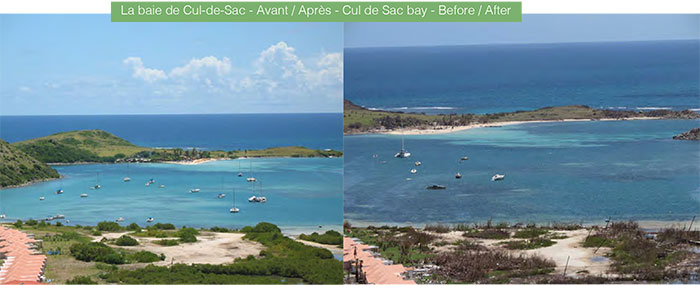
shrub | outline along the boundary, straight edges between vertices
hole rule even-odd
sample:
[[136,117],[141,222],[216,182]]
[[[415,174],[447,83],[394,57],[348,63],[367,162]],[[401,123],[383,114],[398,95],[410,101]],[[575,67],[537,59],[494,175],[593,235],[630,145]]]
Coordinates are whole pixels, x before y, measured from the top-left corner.
[[450,228],[449,226],[439,223],[437,224],[427,224],[424,228],[425,231],[429,231],[439,233],[446,233],[450,232]]
[[176,228],[173,224],[169,223],[161,224],[163,223],[155,223],[157,224],[153,225],[154,228],[162,230],[175,230]]
[[534,228],[528,228],[517,231],[514,235],[515,238],[519,238],[528,239],[538,237],[547,233],[548,233],[548,230],[544,229]]
[[210,231],[215,232],[228,232],[233,231],[227,228],[219,227],[215,226],[215,227],[210,228]]
[[79,260],[87,262],[94,261],[98,261],[107,263],[112,264],[121,264],[125,263],[124,257],[115,251],[115,250],[104,244],[99,242],[92,242],[88,243],[76,243],[70,246],[70,255]]
[[29,226],[34,226],[38,224],[38,222],[37,221],[33,219],[30,219],[26,221],[26,224]]
[[66,280],[66,284],[98,284],[98,283],[94,281],[88,276],[77,276],[67,281]]
[[184,233],[180,235],[179,234],[180,240],[181,242],[188,243],[192,243],[197,241],[197,240],[196,236],[190,233]]
[[100,231],[113,232],[119,231],[121,230],[121,226],[118,223],[114,222],[102,221],[104,222],[99,222],[96,228]]
[[341,234],[332,230],[330,230],[321,235],[315,232],[310,235],[302,234],[299,237],[300,239],[315,242],[324,244],[337,245],[342,245],[343,241],[343,238]]
[[18,220],[14,223],[12,224],[17,228],[22,228],[23,222],[20,220]]
[[116,240],[115,244],[119,246],[135,246],[139,244],[139,242],[135,239],[127,235],[122,235]]
[[163,239],[153,242],[155,243],[162,246],[175,246],[180,244],[178,240],[172,239]]
[[127,230],[132,231],[139,231],[141,228],[138,224],[134,223],[132,223],[127,226]]
[[477,238],[486,239],[506,239],[510,237],[510,233],[506,231],[501,229],[487,228],[489,229],[482,230],[475,232],[467,232],[462,235],[465,237]]
[[132,260],[139,263],[149,263],[159,261],[161,260],[160,256],[154,253],[147,251],[140,251],[131,255],[130,258]]

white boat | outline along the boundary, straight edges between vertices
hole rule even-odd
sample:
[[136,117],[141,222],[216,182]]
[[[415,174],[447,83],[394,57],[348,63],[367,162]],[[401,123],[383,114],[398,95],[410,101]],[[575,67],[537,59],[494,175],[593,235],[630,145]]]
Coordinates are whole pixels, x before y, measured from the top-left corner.
[[396,158],[407,158],[411,156],[411,153],[405,150],[404,142],[404,138],[402,136],[402,145],[401,150],[397,153],[395,155]]
[[158,187],[161,188],[165,188],[165,186],[166,185],[162,184]]
[[91,189],[96,190],[100,189],[101,187],[102,186],[98,184],[92,187],[91,188]]
[[88,197],[88,194],[84,193],[80,195],[81,198],[85,198]]
[[262,196],[262,182],[260,182],[259,191],[260,196],[258,196],[258,202],[263,203],[265,203],[267,201],[266,197]]
[[236,175],[239,177],[242,177],[243,176],[242,172],[240,172]]
[[6,217],[7,216],[3,213],[4,214],[0,214],[0,219],[5,219]]
[[239,171],[237,175],[238,177],[242,177],[243,175],[243,173],[241,171],[241,163],[239,158],[238,163],[239,161],[238,165]]
[[39,198],[40,202],[41,201],[45,200],[45,198],[46,197],[42,196],[40,197]]
[[247,182],[255,182],[257,181],[255,177],[252,176],[252,160],[250,162],[249,171],[251,174],[251,176],[246,179]]
[[62,194],[65,192],[61,189],[63,188],[59,188],[56,192],[56,194]]
[[417,169],[411,169],[410,172],[412,174],[416,174],[417,173]]
[[196,188],[198,189],[192,189],[191,188],[190,193],[195,193],[200,192],[200,189]]
[[254,195],[252,196],[247,200],[252,203],[254,202],[258,202],[258,199],[260,199],[256,196]]
[[505,176],[504,174],[494,174],[496,175],[492,176],[492,181],[496,181],[503,180]]
[[147,187],[151,185],[150,184],[152,183],[149,182],[145,183],[146,188]]
[[411,178],[406,178],[405,180],[407,181],[411,181],[413,179]]
[[423,162],[417,161],[413,164],[415,164],[415,166],[419,166],[423,164],[421,163]]
[[119,222],[123,222],[124,220],[124,218],[123,217],[119,217],[114,221]]
[[150,217],[147,217],[149,218],[145,221],[149,223],[154,221],[154,218]]
[[54,216],[53,219],[63,219],[66,217],[62,214],[58,214]]
[[235,189],[233,189],[233,204],[232,208],[229,209],[230,213],[236,213],[240,212],[240,208],[239,210],[236,206],[235,208]]
[[131,180],[131,178],[129,177],[124,177],[123,180],[123,182],[130,182]]
[[125,177],[123,178],[123,182],[130,182],[131,180],[131,178],[129,176],[129,165],[127,162],[126,167],[126,172],[127,172]]
[[152,178],[144,185],[148,187],[149,185],[150,187],[150,185],[155,183],[155,180]]
[[217,196],[217,198],[221,199],[225,198],[226,194],[222,193],[219,193]]
[[456,179],[461,179],[462,177],[461,173],[457,172],[457,174],[455,176]]
[[469,159],[469,158],[465,156],[460,158],[462,159],[460,160],[465,161]]

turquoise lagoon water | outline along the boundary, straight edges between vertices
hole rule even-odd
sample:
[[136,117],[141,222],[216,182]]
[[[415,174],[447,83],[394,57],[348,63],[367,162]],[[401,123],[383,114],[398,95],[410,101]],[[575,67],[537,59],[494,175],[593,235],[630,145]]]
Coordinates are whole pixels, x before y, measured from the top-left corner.
[[[39,219],[63,213],[71,224],[93,225],[100,221],[112,221],[119,217],[125,218],[124,225],[134,222],[144,226],[148,217],[153,217],[155,222],[172,223],[178,226],[210,227],[214,226],[238,228],[264,221],[273,223],[289,231],[314,228],[323,225],[323,229],[338,229],[342,221],[342,159],[314,158],[266,158],[262,159],[240,159],[243,177],[237,177],[239,160],[217,161],[196,165],[156,164],[99,164],[60,166],[54,166],[63,175],[63,179],[40,183],[25,187],[0,190],[1,207],[8,219]],[[263,194],[269,200],[265,203],[250,203],[246,200],[259,191],[252,192],[251,184],[245,181],[251,161],[253,168],[253,175],[263,184]],[[236,206],[241,213],[231,214],[229,210],[233,203],[233,189],[236,190]],[[146,188],[145,183],[152,177],[157,183]],[[99,180],[102,188],[98,190],[89,189]],[[191,188],[201,188],[200,193],[188,193]],[[56,195],[55,190],[62,187],[65,194]],[[217,193],[226,193],[226,198],[218,199]],[[122,182],[127,173],[132,182]],[[86,199],[79,196],[83,193],[89,194]],[[44,201],[39,200],[39,196],[46,196]],[[159,184],[164,184],[166,188],[159,188]]]
[[[410,159],[392,158],[401,146],[401,136],[383,135],[345,136],[345,155],[344,198],[345,218],[356,223],[418,224],[441,222],[447,223],[495,221],[524,222],[600,222],[607,218],[644,220],[687,221],[700,212],[700,146],[699,142],[671,140],[672,136],[698,126],[699,120],[657,120],[651,121],[620,121],[535,123],[469,130],[447,134],[405,136],[406,147],[412,154]],[[429,184],[447,185],[447,190],[437,191],[425,190]],[[491,178],[496,173],[506,174],[505,180],[492,183]],[[454,176],[458,170],[464,177],[458,181]],[[469,161],[460,162],[461,156],[469,156]],[[414,167],[414,161],[422,161],[422,166]],[[419,173],[409,174],[411,168],[416,168]]]

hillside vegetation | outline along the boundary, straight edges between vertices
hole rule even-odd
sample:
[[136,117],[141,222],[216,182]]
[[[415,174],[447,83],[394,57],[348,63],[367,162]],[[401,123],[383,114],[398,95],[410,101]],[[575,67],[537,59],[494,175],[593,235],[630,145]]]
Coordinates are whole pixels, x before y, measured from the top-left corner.
[[334,150],[321,150],[311,149],[299,146],[277,147],[260,150],[238,150],[226,151],[218,150],[214,151],[176,148],[170,149],[159,149],[138,146],[103,130],[81,130],[60,133],[15,143],[12,145],[42,162],[49,163],[103,162],[149,162],[182,161],[213,158],[220,158],[233,159],[241,157],[341,157],[343,152]]
[[529,111],[522,111],[486,114],[450,114],[428,115],[424,114],[368,110],[345,99],[344,110],[344,133],[357,133],[405,128],[421,128],[463,126],[474,124],[480,124],[517,121],[561,120],[574,119],[589,119],[593,120],[606,119],[623,119],[645,117],[651,117],[663,119],[700,119],[700,114],[687,110],[682,111],[662,110],[655,110],[643,112],[597,109],[582,105],[547,107]]
[[58,172],[50,167],[11,145],[5,141],[0,139],[0,187],[19,185],[37,180],[41,180],[54,178],[58,178],[59,176]]
[[117,159],[133,155],[139,152],[149,150],[149,148],[136,146],[125,140],[105,131],[99,130],[81,130],[77,131],[64,132],[51,135],[44,137],[32,139],[15,143],[13,145],[23,151],[41,161],[48,163],[96,162],[113,162]]

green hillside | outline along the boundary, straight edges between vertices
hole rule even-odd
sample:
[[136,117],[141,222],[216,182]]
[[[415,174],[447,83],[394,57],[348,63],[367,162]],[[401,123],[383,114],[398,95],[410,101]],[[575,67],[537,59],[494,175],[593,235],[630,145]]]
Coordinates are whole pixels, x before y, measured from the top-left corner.
[[48,166],[9,144],[5,141],[0,139],[0,187],[3,187],[17,185],[33,181],[54,178],[58,178],[59,176],[58,172]]
[[81,130],[79,131],[63,132],[44,137],[32,139],[20,142],[14,143],[14,146],[39,160],[48,163],[96,162],[114,162],[117,158],[130,156],[139,152],[149,150],[149,148],[140,147],[105,131],[99,130]]

